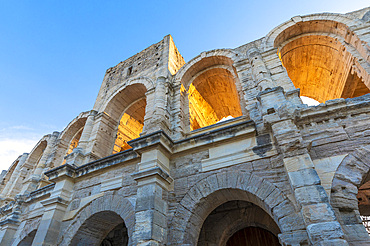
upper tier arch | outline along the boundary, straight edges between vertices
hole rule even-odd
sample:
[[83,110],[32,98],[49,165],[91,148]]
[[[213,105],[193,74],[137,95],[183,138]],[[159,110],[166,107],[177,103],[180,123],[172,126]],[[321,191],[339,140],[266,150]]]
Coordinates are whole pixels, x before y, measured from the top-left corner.
[[189,86],[191,82],[187,85],[185,81],[191,81],[191,77],[203,70],[211,66],[224,65],[231,67],[236,59],[238,55],[236,52],[230,49],[216,49],[211,51],[203,52],[197,56],[192,59],[188,62],[179,70],[175,76],[175,85],[183,84],[186,89]]
[[[272,30],[266,35],[262,47],[267,50],[274,48],[281,44],[281,39],[285,32],[290,28],[300,23],[315,21],[321,22],[339,23],[343,27],[349,30],[349,27],[362,24],[364,23],[350,15],[339,14],[335,13],[323,13],[321,14],[315,14],[303,16],[297,16],[292,18],[288,21],[283,23],[276,27]],[[321,32],[316,25],[310,28],[310,32]],[[328,33],[335,33],[334,29]],[[328,30],[323,30],[324,32],[328,32]],[[296,35],[303,34],[305,32],[300,32],[302,33]]]

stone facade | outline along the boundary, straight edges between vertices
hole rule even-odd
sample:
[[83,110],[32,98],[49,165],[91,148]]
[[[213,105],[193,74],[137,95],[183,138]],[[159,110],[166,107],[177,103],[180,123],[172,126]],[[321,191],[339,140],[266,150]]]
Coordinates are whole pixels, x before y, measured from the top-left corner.
[[[370,21],[370,7],[346,14],[325,13],[294,17],[274,29],[265,37],[233,49],[221,49],[203,52],[185,64],[170,35],[107,71],[93,109],[77,116],[63,131],[44,136],[30,153],[22,154],[2,176],[1,191],[0,245],[238,245],[239,239],[232,236],[241,231],[251,235],[247,240],[273,245],[278,242],[283,245],[370,245],[370,239],[361,218],[370,214]],[[301,101],[300,94],[322,102],[317,106],[308,106]]]

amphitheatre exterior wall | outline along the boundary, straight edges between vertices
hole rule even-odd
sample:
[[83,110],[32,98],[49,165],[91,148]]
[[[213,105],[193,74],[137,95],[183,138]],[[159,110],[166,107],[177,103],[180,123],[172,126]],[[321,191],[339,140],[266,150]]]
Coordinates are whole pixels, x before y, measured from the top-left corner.
[[[295,17],[271,31],[266,37],[233,49],[222,49],[204,52],[185,64],[170,35],[107,71],[93,109],[78,116],[62,131],[44,136],[30,153],[21,155],[12,165],[4,176],[0,188],[0,245],[119,245],[226,245],[230,237],[244,228],[257,227],[266,230],[283,245],[369,245],[370,238],[359,216],[370,216],[370,94],[356,96],[370,87],[370,7],[346,14],[317,14]],[[299,88],[295,87],[281,58],[279,49],[297,38],[304,38],[311,35],[336,37],[353,57],[347,68],[353,72],[348,82],[357,84],[349,87],[354,98],[328,100],[316,106],[308,106],[301,101]],[[143,127],[140,137],[126,141],[120,152],[112,154],[122,114],[130,112]],[[240,115],[231,119],[220,113],[226,111],[228,98],[240,103]],[[191,86],[200,95],[212,94],[194,103],[189,92]],[[224,93],[231,80],[235,85],[234,95]],[[308,29],[303,28],[308,22],[321,24]],[[198,123],[217,122],[196,129]],[[216,106],[214,95],[219,99]]]

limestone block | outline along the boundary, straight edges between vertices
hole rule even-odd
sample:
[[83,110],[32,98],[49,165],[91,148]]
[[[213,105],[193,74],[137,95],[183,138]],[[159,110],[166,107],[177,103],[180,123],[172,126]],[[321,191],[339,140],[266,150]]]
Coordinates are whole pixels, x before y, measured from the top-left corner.
[[167,203],[159,197],[157,196],[145,196],[147,197],[143,197],[137,198],[135,211],[145,211],[149,209],[155,209],[164,214],[166,213],[167,207]]
[[282,218],[291,214],[295,213],[295,207],[287,200],[284,201],[278,205],[274,207],[272,213],[273,211],[274,218],[275,216],[278,220]]
[[265,202],[270,208],[271,209],[273,208],[282,202],[286,199],[287,199],[282,192],[278,189],[274,189],[266,199],[265,197]]
[[331,200],[332,204],[331,204],[333,207],[344,208],[352,210],[357,209],[358,204],[357,195],[357,187],[349,182],[338,179],[333,180],[333,185],[331,189]]
[[358,161],[358,159],[353,156],[349,155],[351,156],[346,157],[345,162],[346,160],[347,165],[341,165],[341,167],[337,170],[336,174],[339,179],[346,180],[354,184],[359,185],[362,181],[363,177],[362,176],[363,173],[368,173],[370,169],[370,167],[362,162]]
[[316,223],[332,221],[335,221],[335,215],[333,210],[329,204],[327,203],[316,203],[318,204],[313,204],[305,206],[302,207],[302,214],[305,221],[306,225],[308,225]]
[[334,221],[330,222],[325,222],[313,224],[307,226],[307,231],[311,241],[312,242],[314,243],[326,240],[339,239],[344,237],[343,233],[339,223],[340,222]]
[[[350,224],[342,225],[343,232],[347,235],[347,237],[353,240],[360,241],[364,241],[370,243],[370,238],[363,224],[362,223],[360,224]],[[352,240],[348,240],[349,242]]]
[[[250,144],[240,143],[240,146],[244,146],[241,150],[240,147],[236,148],[231,143],[225,150],[220,147],[216,148],[217,149],[211,148],[210,151],[210,158],[201,161],[202,165],[202,172],[214,170],[230,166],[235,165],[235,163],[243,163],[261,159],[261,154],[264,157],[269,157],[277,154],[276,150],[271,147],[264,149],[263,154],[255,148],[251,148],[251,146],[256,146]],[[261,161],[254,163],[254,165],[257,169],[261,169]],[[264,170],[266,167],[264,164],[263,166]],[[255,139],[252,141],[255,142]]]
[[257,190],[256,195],[258,197],[263,200],[273,192],[276,188],[275,186],[266,180],[263,180],[263,181],[259,189]]
[[347,241],[342,239],[334,239],[332,240],[326,240],[322,241],[317,244],[319,246],[347,246],[349,245]]
[[287,232],[299,230],[304,230],[305,228],[304,222],[303,221],[299,213],[292,213],[284,217],[282,217],[279,221],[279,222],[282,232]]
[[285,246],[294,246],[309,245],[309,241],[307,233],[305,230],[300,230],[296,231],[290,232],[285,232],[278,235],[279,239],[280,242]]
[[251,176],[250,173],[246,172],[244,172],[238,176],[237,184],[236,187],[242,189],[242,190],[246,190],[249,185],[249,180]]
[[303,169],[310,168],[314,168],[314,165],[309,155],[308,154],[304,154],[304,155],[297,156],[286,158],[283,159],[287,172],[291,172],[296,171]]
[[319,185],[321,184],[320,179],[315,170],[316,169],[308,168],[306,169],[299,170],[297,171],[289,172],[288,174],[290,178],[291,183],[294,189],[297,188],[299,188],[304,186],[315,185]]
[[321,185],[314,185],[310,186],[307,186],[299,188],[298,187],[295,191],[296,198],[298,202],[302,205],[306,205],[318,203],[328,203],[328,198],[325,191]]
[[117,189],[121,187],[122,187],[123,177],[121,176],[120,176],[113,178],[104,180],[102,181],[100,191],[103,192],[108,190]]

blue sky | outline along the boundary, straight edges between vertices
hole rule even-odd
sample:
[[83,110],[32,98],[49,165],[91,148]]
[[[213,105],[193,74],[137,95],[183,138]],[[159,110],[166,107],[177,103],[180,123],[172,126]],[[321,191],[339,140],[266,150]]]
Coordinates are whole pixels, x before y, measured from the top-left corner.
[[219,48],[233,48],[265,36],[270,30],[294,16],[324,12],[344,13],[370,6],[369,0],[357,0],[265,1],[129,1],[56,1],[52,0],[46,1],[6,1],[0,0],[0,169],[6,169],[16,157],[24,152],[30,152],[33,146],[43,135],[56,131],[62,131],[67,124],[81,112],[92,108],[106,70],[160,40],[167,34],[171,34],[180,52],[187,61],[204,51]]

